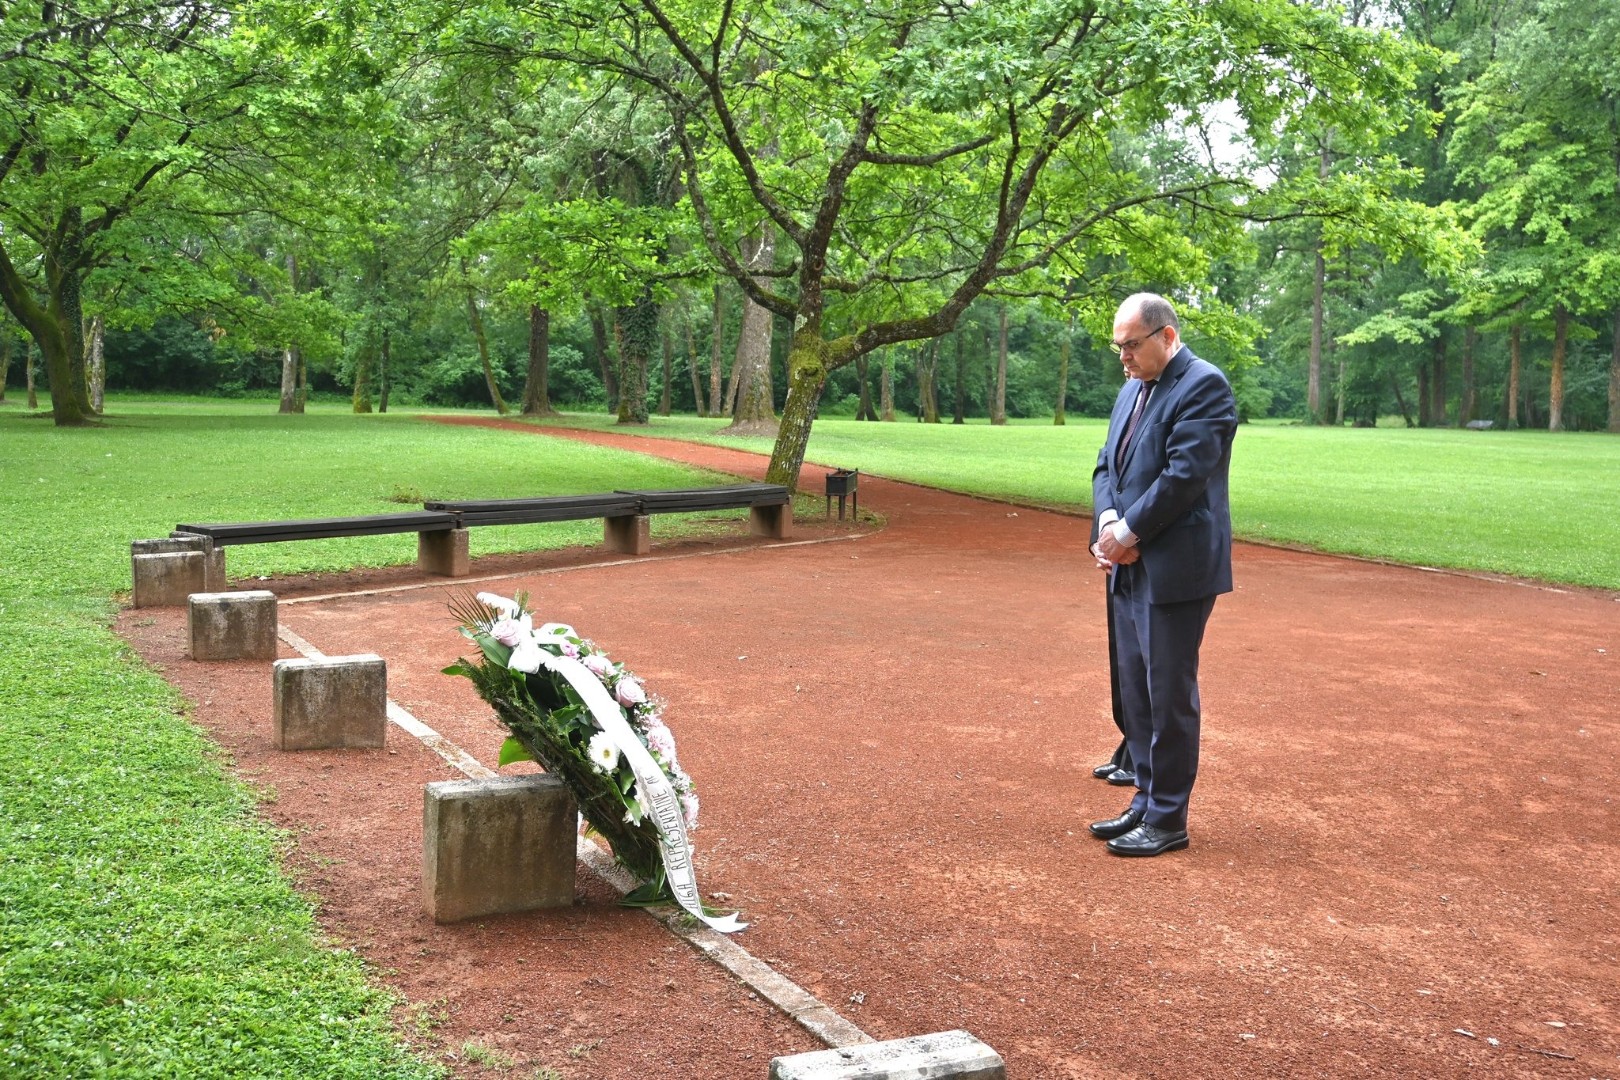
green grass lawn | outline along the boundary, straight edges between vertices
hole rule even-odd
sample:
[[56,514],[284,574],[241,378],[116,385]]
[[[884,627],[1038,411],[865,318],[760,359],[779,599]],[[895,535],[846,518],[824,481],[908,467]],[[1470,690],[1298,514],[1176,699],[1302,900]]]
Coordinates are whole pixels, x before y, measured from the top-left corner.
[[[266,402],[160,404],[112,400],[103,427],[60,430],[15,408],[0,408],[0,515],[6,523],[0,565],[0,868],[0,1077],[420,1077],[440,1072],[402,1047],[389,1022],[389,999],[369,986],[359,960],[321,940],[309,907],[278,868],[279,837],[256,818],[252,795],[227,777],[213,747],[185,718],[185,704],[108,630],[113,593],[129,589],[129,539],[164,535],[180,521],[263,519],[397,511],[427,495],[470,497],[698,485],[714,478],[645,457],[524,435],[430,424],[407,416],[355,417],[333,408],[284,419]],[[414,558],[414,535],[231,548],[228,561],[232,576],[397,563]],[[474,553],[600,542],[601,522],[478,531]]]
[[[1264,422],[1240,427],[1234,447],[1232,482],[1233,526],[1240,537],[1422,565],[1486,571],[1561,583],[1620,589],[1620,437],[1601,433],[1481,432],[1452,430],[1313,428]],[[817,421],[805,460],[966,492],[1041,505],[1089,509],[1091,470],[1106,431],[1103,419],[1073,419],[1062,428],[1045,421],[1017,421],[997,429],[981,421],[969,424],[865,423],[828,417]],[[644,433],[770,452],[769,440],[717,436],[725,421],[656,416]],[[609,416],[569,414],[566,424],[618,430]],[[807,491],[820,490],[814,468],[807,465],[800,485]]]
[[[108,630],[114,595],[129,588],[128,540],[166,534],[176,523],[391,512],[437,496],[466,498],[698,485],[716,479],[645,457],[530,436],[426,423],[408,414],[356,417],[335,405],[281,418],[271,402],[113,400],[104,426],[61,430],[15,406],[0,407],[0,512],[6,525],[0,568],[0,910],[0,1075],[8,1077],[149,1076],[417,1077],[438,1071],[403,1048],[388,1021],[389,1000],[369,985],[359,961],[319,938],[309,906],[278,869],[279,837],[257,820],[251,795],[229,779],[207,740],[184,720],[184,703]],[[1620,589],[1620,440],[1608,435],[1332,429],[1250,424],[1239,432],[1234,461],[1234,511],[1239,534],[1337,551]],[[984,425],[863,424],[830,418],[817,423],[809,460],[1026,503],[1085,508],[1102,421]],[[232,548],[232,576],[395,564],[414,558],[412,535]],[[479,530],[473,553],[600,542],[599,522]],[[721,421],[657,417],[646,434],[740,445],[714,435]],[[608,417],[572,416],[566,422],[611,428]],[[742,440],[742,447],[768,452],[765,440]],[[803,486],[820,489],[812,468]]]

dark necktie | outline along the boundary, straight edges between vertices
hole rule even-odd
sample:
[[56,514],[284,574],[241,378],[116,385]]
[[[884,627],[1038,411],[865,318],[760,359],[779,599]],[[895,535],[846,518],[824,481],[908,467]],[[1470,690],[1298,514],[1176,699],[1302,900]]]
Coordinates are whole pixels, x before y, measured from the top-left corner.
[[1123,471],[1123,463],[1128,447],[1134,435],[1155,382],[1142,382],[1124,433],[1116,449],[1116,471]]

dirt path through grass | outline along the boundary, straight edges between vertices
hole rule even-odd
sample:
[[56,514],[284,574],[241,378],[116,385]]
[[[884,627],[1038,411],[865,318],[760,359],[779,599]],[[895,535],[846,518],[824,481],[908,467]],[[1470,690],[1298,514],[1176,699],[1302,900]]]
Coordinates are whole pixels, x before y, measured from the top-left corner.
[[[670,702],[668,715],[705,802],[697,846],[702,886],[726,893],[754,924],[740,942],[880,1039],[964,1026],[1000,1050],[1017,1078],[1275,1076],[1620,1077],[1620,719],[1620,598],[1243,546],[1236,552],[1238,591],[1218,602],[1204,652],[1205,739],[1188,852],[1138,862],[1111,858],[1083,827],[1122,808],[1125,796],[1088,775],[1110,749],[1101,580],[1082,559],[1087,521],[863,477],[862,503],[886,517],[884,530],[852,541],[772,549],[746,543],[702,558],[658,559],[695,548],[656,544],[653,559],[514,579],[545,618],[570,622],[628,664]],[[574,909],[437,928],[417,902],[422,782],[450,774],[396,730],[382,753],[280,755],[268,750],[268,676],[256,665],[197,665],[183,657],[183,617],[127,611],[120,627],[181,686],[244,774],[277,790],[267,813],[299,836],[296,856],[332,930],[419,1004],[408,1019],[427,1046],[458,1052],[468,1075],[532,1076],[543,1065],[568,1078],[764,1078],[769,1057],[815,1044],[641,915],[615,908],[604,888],[585,881]],[[461,648],[444,605],[454,586],[284,606],[283,622],[330,654],[375,651],[387,657],[395,700],[490,763],[501,733],[463,683],[437,673]],[[761,456],[604,432],[545,431],[759,478]],[[522,1064],[466,1064],[468,1042]],[[533,569],[591,561],[575,553],[533,556]]]

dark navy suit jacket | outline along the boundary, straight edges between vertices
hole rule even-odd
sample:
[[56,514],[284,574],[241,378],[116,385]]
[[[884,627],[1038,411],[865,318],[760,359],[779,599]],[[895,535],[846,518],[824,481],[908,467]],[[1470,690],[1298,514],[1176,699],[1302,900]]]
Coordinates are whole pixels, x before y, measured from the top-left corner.
[[1093,478],[1094,510],[1098,516],[1112,508],[1136,535],[1150,603],[1167,605],[1232,591],[1231,542],[1228,479],[1231,448],[1237,422],[1234,396],[1224,373],[1182,346],[1161,372],[1119,469],[1115,467],[1116,447],[1123,435],[1142,383],[1128,379],[1114,405],[1107,439],[1099,455]]

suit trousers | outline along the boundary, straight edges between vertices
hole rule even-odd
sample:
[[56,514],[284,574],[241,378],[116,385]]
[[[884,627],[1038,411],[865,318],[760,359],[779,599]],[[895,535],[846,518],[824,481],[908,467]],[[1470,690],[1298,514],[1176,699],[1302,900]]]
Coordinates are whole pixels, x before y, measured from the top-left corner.
[[1156,604],[1148,602],[1146,575],[1139,562],[1114,568],[1111,595],[1116,635],[1117,669],[1127,742],[1135,766],[1138,788],[1132,807],[1145,811],[1145,822],[1166,829],[1186,828],[1188,804],[1198,767],[1201,713],[1197,679],[1201,642],[1215,599],[1214,595],[1178,603]]

